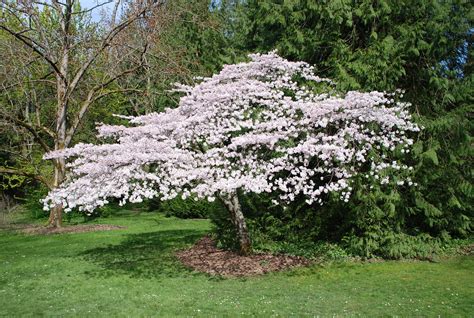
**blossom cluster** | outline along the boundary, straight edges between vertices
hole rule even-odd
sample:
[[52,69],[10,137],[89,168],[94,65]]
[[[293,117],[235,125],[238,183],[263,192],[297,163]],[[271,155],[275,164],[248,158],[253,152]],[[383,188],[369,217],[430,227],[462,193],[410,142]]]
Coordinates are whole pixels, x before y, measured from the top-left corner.
[[224,66],[221,72],[209,78],[203,78],[195,86],[177,85],[176,90],[183,94],[177,107],[139,117],[129,118],[130,126],[99,125],[99,137],[113,138],[115,142],[99,145],[79,144],[72,148],[47,154],[46,159],[62,157],[70,158],[68,179],[58,188],[50,192],[44,201],[46,209],[61,203],[68,210],[76,207],[89,212],[107,203],[112,196],[123,201],[140,202],[144,199],[156,197],[166,200],[178,196],[214,199],[218,195],[230,194],[237,190],[256,193],[272,193],[279,202],[289,202],[303,196],[308,204],[323,203],[330,193],[338,193],[343,201],[348,199],[352,190],[351,181],[356,175],[363,175],[383,184],[391,180],[384,171],[406,171],[409,167],[391,159],[384,153],[398,151],[406,155],[413,143],[411,136],[420,129],[412,120],[408,110],[409,104],[400,101],[397,93],[351,91],[343,93],[337,91],[336,86],[331,80],[317,77],[313,67],[303,62],[291,62],[272,52],[265,54],[251,54],[249,62]]

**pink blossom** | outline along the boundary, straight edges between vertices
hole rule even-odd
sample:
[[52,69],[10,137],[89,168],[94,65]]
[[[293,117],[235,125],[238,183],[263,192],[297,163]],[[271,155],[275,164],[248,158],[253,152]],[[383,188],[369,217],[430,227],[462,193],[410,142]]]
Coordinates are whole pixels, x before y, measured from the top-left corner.
[[[72,148],[48,154],[45,158],[70,157],[68,179],[58,188],[50,192],[44,201],[46,210],[60,202],[68,209],[77,207],[89,212],[107,203],[109,198],[119,198],[123,201],[140,202],[144,199],[156,197],[166,200],[181,195],[185,197],[190,195],[211,200],[217,195],[240,191],[257,193],[270,192],[282,203],[294,200],[303,194],[309,204],[323,203],[331,192],[339,193],[342,200],[347,201],[352,190],[351,183],[354,177],[362,174],[374,181],[385,185],[394,180],[387,171],[399,173],[410,168],[388,158],[384,155],[402,148],[405,155],[414,141],[409,136],[420,130],[412,120],[408,110],[409,104],[398,101],[397,95],[380,92],[355,92],[338,93],[333,81],[315,76],[313,67],[303,62],[290,62],[271,52],[267,54],[252,54],[249,62],[224,66],[221,72],[209,78],[203,78],[194,86],[177,85],[176,91],[184,93],[177,108],[170,108],[162,112],[129,119],[131,127],[103,125],[98,126],[99,137],[112,137],[117,142],[101,145],[79,144]],[[310,86],[311,82],[325,92],[315,93]],[[404,185],[399,177],[395,183]]]

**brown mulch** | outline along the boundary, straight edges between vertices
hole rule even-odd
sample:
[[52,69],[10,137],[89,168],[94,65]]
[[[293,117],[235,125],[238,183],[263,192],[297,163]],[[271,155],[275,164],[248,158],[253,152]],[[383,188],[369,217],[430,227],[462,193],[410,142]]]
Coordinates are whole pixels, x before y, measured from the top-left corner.
[[197,271],[219,276],[232,277],[238,277],[259,275],[271,272],[302,266],[308,266],[311,262],[307,259],[301,257],[285,255],[259,254],[255,254],[247,256],[243,256],[231,251],[222,250],[217,248],[214,241],[210,237],[205,236],[192,247],[186,250],[181,251],[176,254],[179,259],[184,265]]
[[33,225],[24,227],[18,230],[21,232],[26,234],[41,235],[59,234],[66,233],[78,233],[98,231],[116,230],[121,229],[125,229],[126,227],[114,225],[100,224],[91,224],[89,225],[75,225],[60,227],[61,228],[48,227]]

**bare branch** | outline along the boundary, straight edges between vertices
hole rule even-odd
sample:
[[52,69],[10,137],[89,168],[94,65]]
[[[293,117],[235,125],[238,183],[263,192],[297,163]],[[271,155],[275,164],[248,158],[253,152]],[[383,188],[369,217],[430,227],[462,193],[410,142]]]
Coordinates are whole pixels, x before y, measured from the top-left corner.
[[137,20],[144,14],[153,7],[163,3],[157,2],[147,6],[141,10],[138,11],[132,15],[127,19],[111,29],[103,39],[99,49],[95,52],[89,58],[78,71],[75,76],[68,88],[68,95],[71,95],[77,86],[79,82],[84,75],[92,64],[96,59],[110,44],[112,40],[126,28],[131,24]]
[[86,99],[83,103],[67,133],[65,141],[65,146],[67,147],[71,141],[82,119],[89,108],[95,101],[106,96],[114,93],[134,91],[141,91],[143,90],[129,89],[120,89],[111,91],[94,96],[98,92],[102,90],[115,81],[120,78],[128,74],[134,73],[138,70],[143,67],[144,61],[144,57],[146,53],[148,48],[146,43],[140,56],[140,64],[132,68],[123,71],[101,84],[94,87],[90,90]]
[[54,72],[64,80],[66,80],[56,64],[45,52],[41,51],[38,47],[43,48],[43,47],[29,37],[25,36],[20,32],[16,32],[5,26],[0,24],[0,29],[2,29],[19,40],[23,43],[30,48],[41,57],[53,68]]
[[113,28],[115,27],[116,19],[119,5],[120,5],[121,0],[115,0],[114,8],[113,9],[111,19],[110,27]]
[[52,138],[55,139],[56,137],[56,133],[47,127],[39,125],[36,125],[35,127],[42,130],[42,131],[48,135]]
[[32,1],[32,3],[37,4],[43,6],[49,7],[55,9],[54,6],[53,7],[50,3],[43,1]]
[[94,95],[97,91],[93,89],[89,93],[87,98],[82,104],[80,109],[75,118],[69,129],[65,139],[65,146],[68,147],[82,120],[84,116],[87,112],[92,104],[97,101],[106,96],[119,93],[132,92],[138,92],[142,94],[143,90],[137,89],[127,88],[122,89],[110,90],[99,94],[95,96]]
[[30,178],[38,181],[42,183],[46,186],[51,190],[53,188],[51,184],[47,179],[42,176],[38,174],[33,173],[17,169],[2,167],[0,167],[0,174],[17,175],[18,175]]
[[86,14],[85,13],[91,12],[96,9],[100,7],[113,2],[113,0],[109,0],[109,1],[104,2],[96,5],[88,9],[76,12],[71,13],[74,15]]
[[33,126],[17,118],[10,116],[6,114],[1,114],[2,118],[3,117],[7,120],[27,129],[33,136],[41,146],[45,152],[49,152],[51,150],[50,148],[41,137]]
[[20,86],[24,84],[31,83],[46,83],[54,85],[57,83],[51,80],[42,79],[38,79],[36,80],[27,80],[20,82],[14,83],[7,86],[3,86],[3,89],[8,89],[12,88],[16,86]]

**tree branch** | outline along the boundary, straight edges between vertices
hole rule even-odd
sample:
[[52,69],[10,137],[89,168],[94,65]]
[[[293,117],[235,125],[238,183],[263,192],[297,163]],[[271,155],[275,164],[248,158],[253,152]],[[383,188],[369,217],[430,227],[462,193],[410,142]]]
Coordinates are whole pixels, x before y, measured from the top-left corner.
[[42,183],[47,186],[47,187],[50,191],[53,188],[49,181],[42,176],[37,174],[24,171],[16,169],[1,167],[0,168],[0,174],[17,175],[24,176],[38,181]]
[[65,146],[68,147],[82,120],[82,119],[87,112],[90,107],[93,103],[106,96],[117,93],[132,92],[143,92],[143,90],[135,89],[118,89],[114,90],[111,90],[100,94],[94,97],[95,91],[91,90],[88,95],[87,99],[83,103],[74,121],[71,125],[66,135],[65,142]]
[[35,80],[27,80],[20,82],[14,83],[7,86],[4,86],[3,89],[8,89],[12,88],[16,86],[18,86],[29,83],[46,83],[55,85],[56,84],[54,81],[45,79],[37,79]]
[[134,89],[121,89],[109,91],[96,96],[93,95],[105,88],[109,85],[114,82],[118,79],[128,74],[132,73],[136,71],[142,67],[144,62],[144,57],[146,53],[148,48],[146,43],[140,56],[140,64],[132,68],[123,71],[103,83],[96,86],[90,90],[86,99],[83,103],[73,122],[68,131],[66,135],[65,142],[66,148],[70,143],[75,133],[76,133],[77,129],[85,114],[93,103],[101,98],[114,93],[132,91],[141,91]]
[[95,52],[89,58],[78,71],[71,82],[68,88],[68,95],[72,94],[81,79],[98,56],[108,47],[113,39],[122,31],[127,27],[138,19],[149,10],[154,6],[162,4],[161,2],[155,2],[138,11],[134,14],[124,21],[120,23],[111,29],[103,39],[99,49]]
[[45,152],[48,152],[52,150],[50,148],[39,135],[36,130],[33,126],[23,121],[13,117],[5,114],[1,114],[1,116],[6,118],[7,120],[27,129],[33,136],[35,140],[37,140]]
[[8,33],[16,38],[30,48],[41,57],[53,68],[54,72],[58,75],[64,80],[66,80],[56,64],[49,56],[40,50],[39,51],[38,47],[43,47],[30,38],[25,36],[20,33],[22,32],[16,32],[5,26],[0,24],[0,29],[2,29]]
[[114,0],[109,0],[102,3],[100,3],[88,9],[76,12],[73,12],[72,15],[75,15],[87,13],[92,11],[98,8],[107,4],[111,3]]

